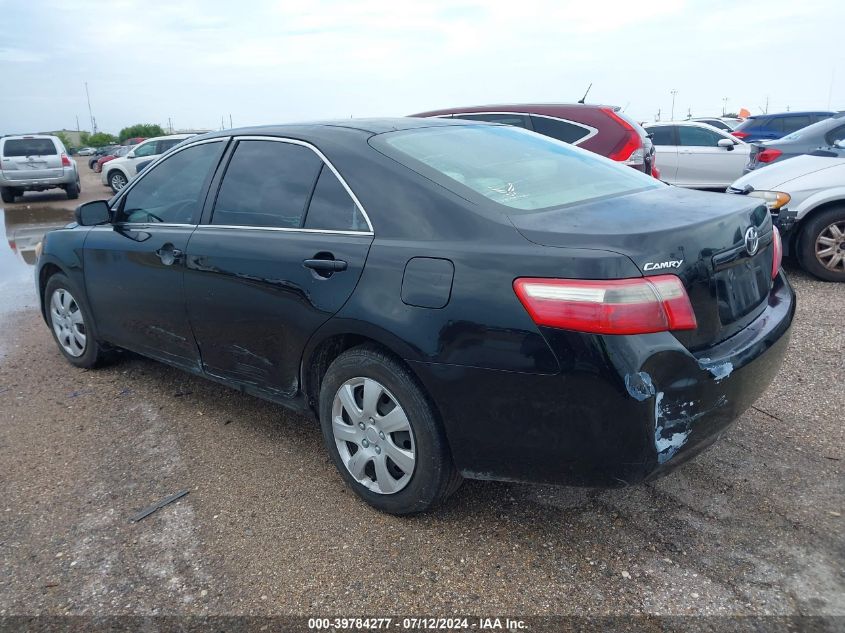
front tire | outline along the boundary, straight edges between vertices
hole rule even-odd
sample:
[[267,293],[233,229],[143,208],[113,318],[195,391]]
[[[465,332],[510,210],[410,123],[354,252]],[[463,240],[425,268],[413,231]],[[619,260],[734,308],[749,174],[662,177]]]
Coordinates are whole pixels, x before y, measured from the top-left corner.
[[798,257],[803,268],[813,275],[823,280],[837,282],[845,282],[845,207],[838,206],[826,210],[812,217],[804,226],[799,237]]
[[64,274],[57,273],[50,277],[45,287],[44,302],[48,325],[63,356],[73,365],[83,368],[94,368],[106,359],[105,349],[96,341],[91,325],[91,316],[81,294]]
[[121,171],[115,170],[108,175],[108,179],[109,185],[112,190],[115,194],[128,184],[128,179]]
[[362,345],[343,353],[331,364],[322,382],[320,393],[320,419],[325,445],[336,467],[346,482],[362,499],[380,511],[400,515],[424,512],[443,502],[460,484],[461,478],[453,463],[446,438],[433,407],[413,375],[392,357],[377,349]]

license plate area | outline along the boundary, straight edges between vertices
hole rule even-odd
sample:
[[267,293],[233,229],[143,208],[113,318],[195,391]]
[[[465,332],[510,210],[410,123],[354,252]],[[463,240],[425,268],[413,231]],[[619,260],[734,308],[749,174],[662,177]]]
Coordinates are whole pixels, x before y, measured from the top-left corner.
[[760,304],[767,299],[772,282],[771,275],[771,259],[770,248],[753,258],[744,259],[730,267],[720,271],[715,275],[719,317],[722,324],[730,324],[752,312]]

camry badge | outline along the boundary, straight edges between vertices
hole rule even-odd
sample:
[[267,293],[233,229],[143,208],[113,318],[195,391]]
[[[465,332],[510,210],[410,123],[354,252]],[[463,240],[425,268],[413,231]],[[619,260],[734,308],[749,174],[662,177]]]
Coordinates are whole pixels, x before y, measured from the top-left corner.
[[745,243],[745,248],[749,256],[755,255],[759,247],[759,235],[757,230],[755,227],[751,227],[746,231],[744,239]]
[[644,264],[643,269],[645,271],[649,271],[660,270],[666,268],[679,268],[684,260],[670,260],[662,262],[651,262]]

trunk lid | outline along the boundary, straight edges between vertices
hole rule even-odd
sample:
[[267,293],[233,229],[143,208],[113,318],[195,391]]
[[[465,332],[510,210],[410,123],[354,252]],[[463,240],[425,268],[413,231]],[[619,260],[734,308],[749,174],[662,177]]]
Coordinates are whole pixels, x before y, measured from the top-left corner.
[[[747,325],[764,309],[772,284],[773,241],[770,215],[758,199],[722,194],[691,191],[673,186],[538,212],[508,214],[516,229],[528,240],[546,246],[596,249],[616,252],[629,257],[644,275],[676,274],[685,286],[696,315],[697,330],[674,332],[675,336],[692,351],[699,350],[727,339]],[[758,235],[757,249],[751,255],[746,247],[746,236],[752,227]]]

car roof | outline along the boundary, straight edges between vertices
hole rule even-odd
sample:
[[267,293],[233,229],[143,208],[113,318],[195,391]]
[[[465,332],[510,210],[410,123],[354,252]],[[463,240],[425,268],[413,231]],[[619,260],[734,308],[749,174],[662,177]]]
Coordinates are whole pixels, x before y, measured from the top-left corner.
[[776,113],[753,115],[746,118],[749,119],[755,119],[767,117],[785,117],[799,115],[818,115],[820,114],[832,116],[838,113],[832,111],[814,110],[809,111],[792,111]]
[[9,135],[0,137],[0,139],[4,140],[15,139],[28,139],[32,138],[39,139],[57,139],[56,135],[40,134],[23,134],[19,135]]
[[592,110],[606,108],[616,111],[620,108],[613,105],[554,102],[548,103],[518,103],[478,105],[455,107],[433,110],[417,113],[409,116],[416,117],[428,117],[448,114],[463,113],[505,112],[536,114],[546,114],[549,110],[562,109],[575,109]]
[[643,127],[648,127],[674,125],[697,127],[701,127],[709,129],[716,129],[723,132],[724,130],[719,129],[709,125],[700,120],[684,120],[680,121],[664,121],[652,122],[643,124]]
[[137,144],[139,145],[151,141],[163,140],[168,139],[184,139],[189,138],[197,135],[193,134],[174,134],[170,135],[166,135],[155,137],[148,138],[141,142]]

